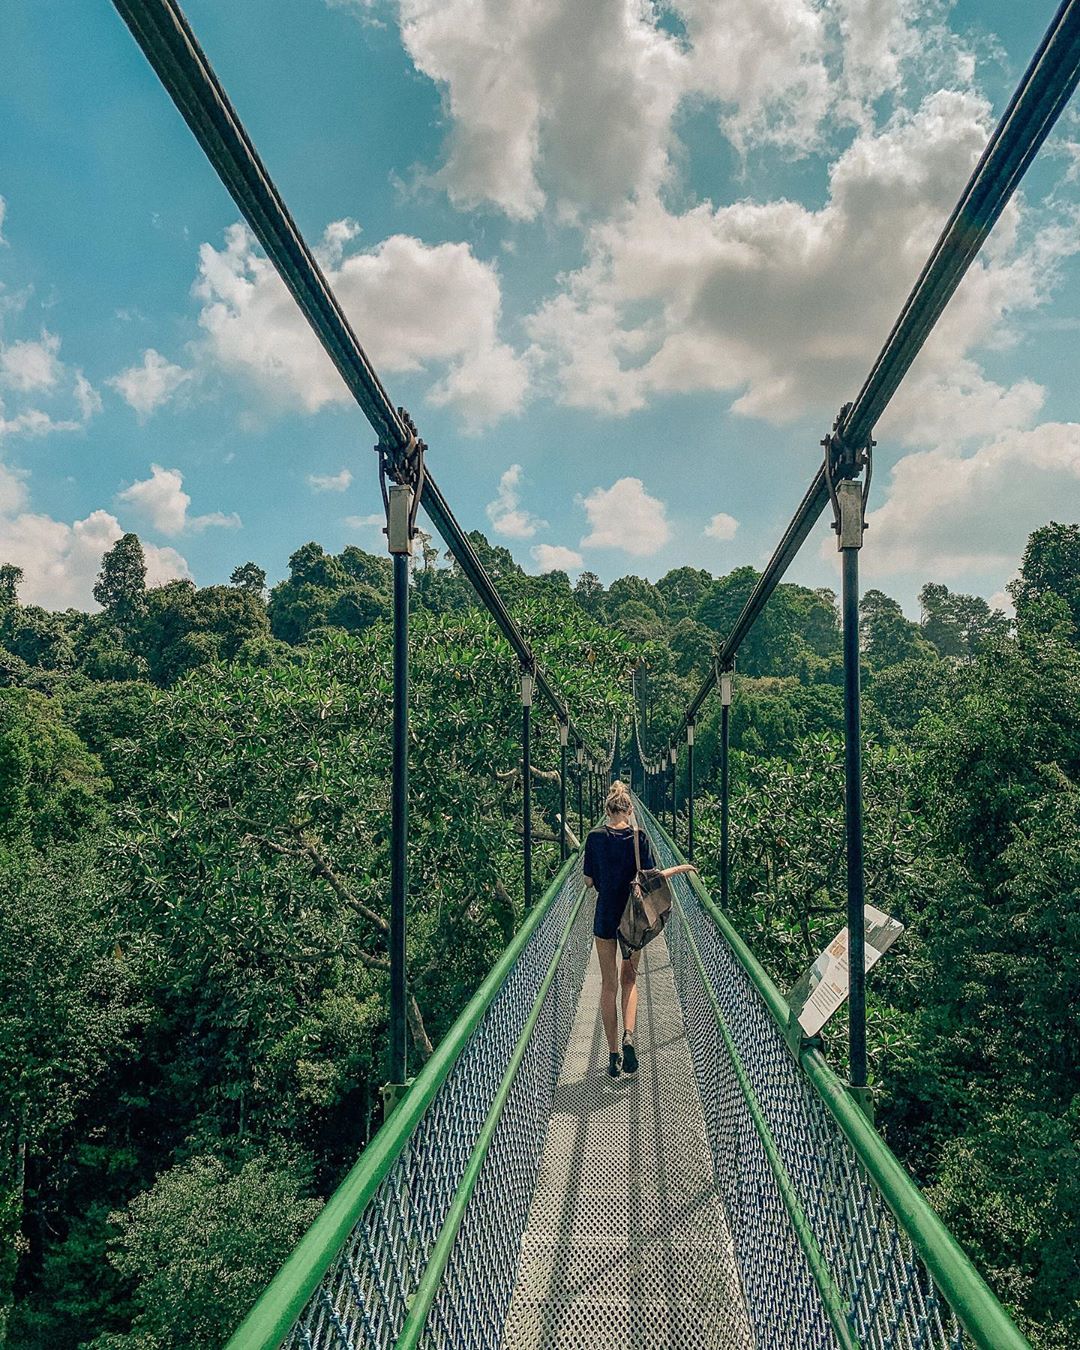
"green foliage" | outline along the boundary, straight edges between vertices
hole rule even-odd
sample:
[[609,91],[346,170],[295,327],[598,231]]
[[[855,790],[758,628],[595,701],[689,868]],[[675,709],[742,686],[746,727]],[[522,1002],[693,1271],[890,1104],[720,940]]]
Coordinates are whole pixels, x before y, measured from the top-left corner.
[[93,1342],[90,1350],[218,1350],[266,1282],[266,1273],[277,1268],[322,1207],[321,1202],[301,1197],[295,1166],[274,1166],[264,1159],[252,1159],[232,1175],[220,1159],[211,1155],[195,1157],[162,1173],[151,1188],[133,1199],[127,1209],[112,1216],[120,1231],[109,1258],[121,1275],[134,1282],[135,1317],[129,1333],[104,1335]]
[[1023,558],[1019,579],[1008,588],[1016,605],[1018,618],[1021,622],[1034,620],[1041,604],[1048,597],[1056,598],[1071,618],[1074,636],[1080,635],[1080,525],[1066,525],[1052,523],[1034,532],[1030,537]]
[[265,591],[267,579],[265,570],[253,562],[249,561],[235,568],[230,576],[230,584],[257,595],[261,598]]
[[[0,1344],[18,1262],[38,1263],[46,1244],[69,1219],[61,1200],[60,1177],[71,1168],[76,1123],[86,1130],[85,1112],[115,1065],[131,1052],[131,1038],[139,1016],[128,969],[109,947],[98,914],[92,854],[82,849],[55,852],[44,862],[26,846],[0,853]],[[32,1344],[29,1335],[12,1333],[11,1344]],[[47,1337],[43,1345],[63,1343]]]
[[971,660],[1008,632],[1008,621],[1000,611],[990,609],[986,601],[979,597],[950,592],[946,586],[936,583],[926,583],[920,592],[919,598],[923,616],[922,623],[923,636],[944,656]]
[[879,669],[934,656],[934,647],[921,632],[918,625],[907,619],[898,603],[879,590],[869,589],[863,597],[860,609],[860,629],[863,650],[870,665]]
[[352,632],[361,632],[389,614],[390,564],[388,559],[374,557],[351,545],[339,555],[328,554],[317,544],[309,542],[290,556],[290,577],[272,588],[269,605],[269,624],[274,636],[290,644],[302,643],[315,631],[331,626],[340,627]]
[[66,723],[60,704],[30,689],[0,689],[0,845],[27,838],[39,849],[76,839],[101,823],[104,815],[104,794],[109,786],[98,760]]
[[[229,586],[146,585],[140,543],[129,534],[104,556],[94,616],[19,605],[17,567],[0,567],[0,1316],[17,1296],[7,1338],[25,1350],[82,1345],[108,1350],[220,1344],[280,1258],[372,1134],[386,1066],[390,560],[304,544],[265,604],[265,572],[250,561],[234,569]],[[871,1063],[885,1132],[1041,1350],[1078,1344],[1076,1195],[1080,1060],[1070,1012],[1080,1001],[1080,683],[1078,526],[1051,525],[1032,536],[1015,592],[1016,630],[982,601],[928,584],[918,625],[878,590],[863,603],[867,898],[907,923],[905,935],[869,980]],[[410,914],[411,1064],[438,1041],[522,918],[517,662],[474,602],[467,578],[422,535],[412,573]],[[789,984],[844,921],[840,636],[833,592],[782,584],[740,653],[733,710],[733,917],[780,983]],[[722,577],[682,567],[657,580],[527,575],[508,552],[475,532],[469,539],[594,745],[607,744],[614,720],[626,775],[631,667],[637,666],[640,732],[651,751],[665,746],[759,574],[747,566]],[[556,868],[557,728],[539,704],[534,715],[536,885]],[[719,703],[711,699],[697,721],[698,857],[707,876],[719,852],[716,786]],[[843,1014],[827,1029],[829,1052],[843,1058]]]
[[101,570],[93,590],[94,598],[107,612],[118,627],[126,632],[142,612],[146,589],[146,569],[143,549],[138,536],[127,532],[103,557]]

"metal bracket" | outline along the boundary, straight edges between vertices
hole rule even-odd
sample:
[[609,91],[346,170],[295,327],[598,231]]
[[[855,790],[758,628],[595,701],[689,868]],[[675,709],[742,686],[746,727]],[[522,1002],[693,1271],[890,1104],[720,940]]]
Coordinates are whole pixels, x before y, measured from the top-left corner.
[[836,504],[837,520],[834,524],[834,528],[837,532],[837,546],[840,551],[853,548],[859,550],[862,546],[865,526],[863,493],[861,484],[853,480],[845,480],[838,485],[836,492]]
[[522,666],[521,675],[521,702],[523,707],[532,707],[535,685],[535,675],[532,669]]
[[721,703],[723,707],[731,707],[733,696],[733,668],[729,667],[720,671],[719,673],[721,692]]
[[[406,410],[399,406],[398,412],[410,438],[405,446],[398,447],[379,444],[375,447],[379,458],[380,488],[387,520],[386,532],[390,553],[412,553],[411,543],[416,531],[416,518],[424,489],[426,444],[418,436],[415,424]],[[391,484],[410,489],[405,518],[392,517],[393,489],[387,485]],[[408,547],[401,547],[403,530]],[[396,509],[400,513],[406,509],[400,504]]]
[[403,1083],[388,1083],[383,1085],[380,1090],[381,1094],[384,1121],[387,1119],[412,1086],[416,1079],[410,1078]]
[[[872,475],[874,440],[869,435],[863,445],[850,444],[845,437],[843,425],[853,405],[847,402],[840,410],[834,422],[832,431],[821,440],[824,451],[824,472],[834,516],[832,528],[840,538],[849,541],[838,543],[839,548],[861,547],[863,531],[867,528],[865,515]],[[840,490],[850,484],[856,491],[846,494],[851,499],[845,503]],[[864,469],[866,473],[862,483],[855,482]],[[856,494],[859,508],[855,511]]]
[[686,726],[687,747],[693,747],[695,742],[695,722],[688,722]]
[[856,1087],[846,1084],[848,1092],[867,1118],[872,1126],[875,1122],[875,1111],[872,1088],[868,1086]]

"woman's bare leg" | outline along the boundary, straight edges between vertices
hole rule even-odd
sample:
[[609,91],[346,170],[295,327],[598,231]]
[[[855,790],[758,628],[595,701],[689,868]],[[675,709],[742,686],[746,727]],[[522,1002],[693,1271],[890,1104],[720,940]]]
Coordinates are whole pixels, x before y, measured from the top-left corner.
[[629,958],[622,961],[620,974],[622,1017],[624,1032],[632,1036],[635,1029],[638,997],[637,978],[637,968],[641,953],[637,951]]
[[616,1010],[616,990],[618,986],[618,976],[616,964],[616,941],[596,938],[595,943],[601,972],[602,984],[600,999],[601,1016],[610,1053],[617,1053],[620,1048]]

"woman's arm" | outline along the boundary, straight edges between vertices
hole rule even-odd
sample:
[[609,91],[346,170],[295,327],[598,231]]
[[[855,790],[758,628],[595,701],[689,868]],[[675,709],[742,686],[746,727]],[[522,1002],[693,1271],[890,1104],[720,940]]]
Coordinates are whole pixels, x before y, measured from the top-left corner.
[[666,878],[687,873],[699,873],[696,865],[692,863],[685,863],[660,870],[660,875]]

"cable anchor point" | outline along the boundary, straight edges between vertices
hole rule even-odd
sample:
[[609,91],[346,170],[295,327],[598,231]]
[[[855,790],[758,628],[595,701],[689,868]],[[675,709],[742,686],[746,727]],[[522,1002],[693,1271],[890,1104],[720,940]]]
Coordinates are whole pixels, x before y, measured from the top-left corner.
[[407,436],[403,445],[390,445],[380,442],[375,448],[379,458],[379,481],[387,522],[383,532],[387,536],[389,553],[411,555],[416,529],[416,519],[424,488],[426,443],[419,438],[415,423],[404,407],[397,410]]
[[[838,549],[861,548],[864,532],[868,527],[865,518],[873,467],[873,449],[876,443],[868,433],[861,444],[847,439],[844,424],[853,407],[850,402],[840,408],[830,433],[820,441],[824,451],[824,473],[833,511],[832,527],[838,538]],[[865,477],[858,481],[865,468]]]

